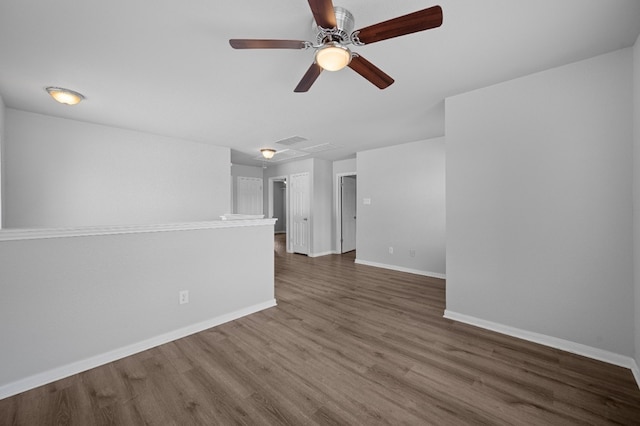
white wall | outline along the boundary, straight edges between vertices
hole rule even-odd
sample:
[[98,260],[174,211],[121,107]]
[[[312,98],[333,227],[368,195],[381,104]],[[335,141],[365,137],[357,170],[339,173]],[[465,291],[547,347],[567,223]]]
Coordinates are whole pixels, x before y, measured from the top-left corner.
[[[640,36],[639,36],[633,49],[634,60],[633,73],[634,113],[633,111],[634,133],[634,148],[633,163],[634,174],[633,181],[634,203],[634,266],[635,302],[635,353],[636,369],[640,364]],[[636,370],[636,379],[640,386],[640,370]]]
[[[356,244],[358,262],[370,264],[438,277],[445,276],[445,138],[432,139],[361,152],[357,153],[357,183],[358,211]],[[364,204],[364,199],[371,199],[370,205]],[[395,253],[389,254],[389,247],[393,247]],[[410,256],[410,250],[415,250],[415,257]]]
[[[274,293],[273,224],[194,230],[5,241],[0,231],[0,278],[2,282],[2,296],[0,300],[0,340],[2,344],[0,371],[0,399],[7,396],[60,378],[273,305]],[[179,305],[178,296],[181,290],[189,290],[189,304]],[[251,259],[251,267],[247,267],[247,259]]]
[[240,177],[244,177],[263,178],[263,173],[264,169],[261,167],[243,165],[233,164],[231,167],[231,173],[234,178]]
[[225,148],[127,130],[7,109],[5,154],[5,228],[45,227],[66,227],[119,224],[141,224],[200,221],[212,220],[229,211],[230,189],[230,150]]
[[332,174],[333,170],[333,165],[330,161],[319,159],[314,159],[313,189],[311,209],[312,214],[313,238],[311,239],[312,247],[312,255],[319,256],[333,253],[333,249],[332,245],[333,239],[332,227],[333,217],[333,188],[332,184],[333,180]]
[[356,172],[357,165],[357,161],[356,157],[351,159],[333,161],[333,172],[334,176],[339,174]]
[[4,207],[3,201],[4,197],[4,181],[3,177],[4,171],[3,156],[5,140],[5,122],[6,110],[4,102],[2,96],[0,96],[0,229],[3,227]]
[[633,356],[632,211],[632,51],[625,49],[446,99],[447,176],[447,311],[628,357]]

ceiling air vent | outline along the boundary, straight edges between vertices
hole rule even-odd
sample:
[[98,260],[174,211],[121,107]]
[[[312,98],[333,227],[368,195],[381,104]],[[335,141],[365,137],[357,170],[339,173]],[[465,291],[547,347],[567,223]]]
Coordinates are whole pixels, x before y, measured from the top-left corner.
[[276,142],[276,145],[277,144],[285,146],[291,146],[302,142],[307,141],[307,139],[299,136],[293,136]]
[[338,147],[330,143],[324,143],[318,145],[302,148],[305,152],[312,153],[322,152],[325,151],[335,149]]

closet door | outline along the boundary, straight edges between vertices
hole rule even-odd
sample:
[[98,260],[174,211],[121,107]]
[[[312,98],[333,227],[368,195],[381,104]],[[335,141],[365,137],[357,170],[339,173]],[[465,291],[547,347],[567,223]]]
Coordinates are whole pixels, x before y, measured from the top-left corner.
[[310,181],[309,172],[291,175],[290,197],[291,221],[291,241],[293,253],[309,254],[309,245],[310,225],[309,221],[310,205]]
[[261,178],[241,177],[237,177],[237,209],[236,213],[241,214],[263,214],[263,181]]

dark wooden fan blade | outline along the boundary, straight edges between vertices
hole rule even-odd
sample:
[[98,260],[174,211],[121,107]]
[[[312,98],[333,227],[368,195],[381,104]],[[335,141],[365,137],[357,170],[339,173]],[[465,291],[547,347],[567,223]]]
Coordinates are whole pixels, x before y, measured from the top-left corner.
[[322,68],[318,64],[314,62],[309,68],[302,78],[298,85],[294,90],[294,92],[307,92],[322,72]]
[[306,45],[305,41],[291,40],[280,40],[258,39],[230,39],[229,42],[234,49],[305,49]]
[[335,28],[337,24],[333,5],[332,0],[308,0],[311,9],[315,20],[318,25],[323,28],[328,29]]
[[352,59],[348,66],[380,89],[384,89],[394,83],[394,80],[388,75],[360,55],[354,54],[353,55]]
[[421,31],[438,27],[442,24],[443,17],[441,6],[433,6],[433,7],[402,16],[360,29],[357,37],[363,44],[368,44],[396,37]]

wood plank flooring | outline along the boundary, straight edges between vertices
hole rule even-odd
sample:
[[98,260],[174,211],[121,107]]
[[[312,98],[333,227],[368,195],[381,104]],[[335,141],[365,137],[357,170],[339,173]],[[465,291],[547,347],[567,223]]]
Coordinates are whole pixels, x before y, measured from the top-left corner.
[[0,401],[0,425],[317,425],[430,425],[503,424],[507,425],[640,424],[640,392],[629,370],[443,319],[445,281],[354,264],[354,253],[313,258],[285,253],[281,235],[276,240],[276,307],[15,396]]

